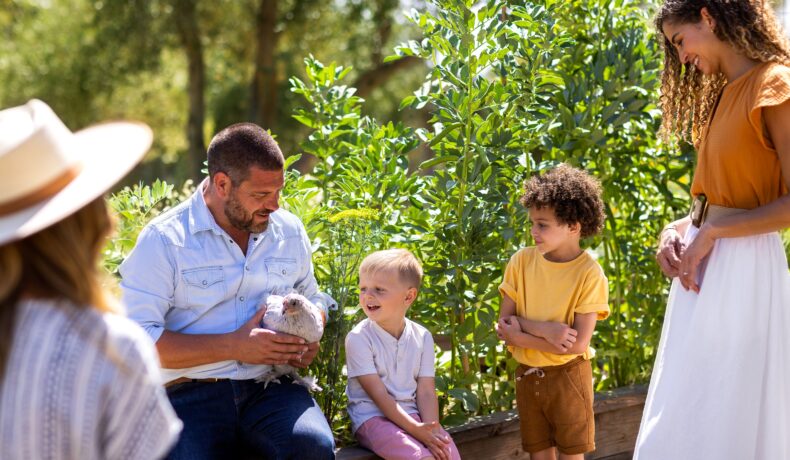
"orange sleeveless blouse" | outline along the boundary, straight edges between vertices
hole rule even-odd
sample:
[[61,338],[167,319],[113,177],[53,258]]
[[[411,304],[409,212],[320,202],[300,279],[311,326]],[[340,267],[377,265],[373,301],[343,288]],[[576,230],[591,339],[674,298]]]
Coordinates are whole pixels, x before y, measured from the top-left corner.
[[725,86],[713,116],[707,127],[707,134],[699,148],[698,160],[691,189],[692,195],[705,194],[710,204],[746,209],[751,209],[770,203],[788,192],[782,174],[778,154],[768,137],[763,119],[763,108],[782,104],[790,98],[790,67],[775,63],[760,63]]

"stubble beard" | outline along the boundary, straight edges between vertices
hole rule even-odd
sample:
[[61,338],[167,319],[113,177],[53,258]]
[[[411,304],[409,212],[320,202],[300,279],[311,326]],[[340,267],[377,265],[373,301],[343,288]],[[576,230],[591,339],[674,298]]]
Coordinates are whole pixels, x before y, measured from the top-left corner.
[[234,194],[231,194],[229,199],[224,208],[224,213],[230,224],[235,228],[242,231],[250,233],[263,233],[268,227],[268,220],[258,224],[254,224],[254,215],[246,211]]

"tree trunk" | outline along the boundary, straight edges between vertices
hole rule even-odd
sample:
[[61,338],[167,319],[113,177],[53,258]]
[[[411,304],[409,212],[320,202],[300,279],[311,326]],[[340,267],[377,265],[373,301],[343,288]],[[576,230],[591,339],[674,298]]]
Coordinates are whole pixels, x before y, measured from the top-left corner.
[[277,48],[278,35],[275,30],[278,13],[278,0],[261,0],[256,19],[256,41],[255,68],[252,90],[251,118],[258,124],[266,129],[271,129],[274,125],[278,111],[277,96],[278,83],[275,65],[275,52]]
[[356,95],[364,98],[372,91],[376,88],[381,86],[389,79],[400,71],[424,63],[421,58],[414,56],[405,56],[399,60],[383,63],[363,73],[356,81],[353,85],[357,90]]
[[357,90],[356,95],[364,98],[372,91],[383,84],[398,72],[416,65],[422,62],[420,58],[409,56],[387,63],[382,62],[384,57],[382,50],[386,47],[392,32],[392,15],[399,5],[399,0],[376,0],[376,8],[373,19],[377,27],[374,36],[374,44],[371,57],[372,68],[361,74],[353,85]]
[[196,11],[197,0],[176,0],[174,6],[173,17],[180,40],[186,54],[188,65],[188,83],[189,113],[186,131],[188,142],[188,160],[189,176],[198,181],[203,175],[201,171],[206,155],[206,148],[203,133],[205,114],[204,90],[205,86],[205,67]]

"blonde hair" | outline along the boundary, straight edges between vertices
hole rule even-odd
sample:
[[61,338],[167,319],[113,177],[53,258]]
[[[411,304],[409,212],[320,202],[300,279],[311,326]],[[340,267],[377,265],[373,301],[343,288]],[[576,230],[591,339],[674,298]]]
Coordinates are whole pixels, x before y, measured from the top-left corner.
[[382,270],[393,271],[397,272],[400,280],[419,291],[423,274],[422,266],[413,254],[407,250],[403,249],[387,249],[372,253],[366,257],[362,262],[359,269],[359,273],[374,273]]
[[103,198],[99,198],[58,223],[22,240],[0,246],[0,290],[0,381],[5,368],[13,340],[13,329],[18,301],[24,297],[66,301],[77,308],[94,308],[103,312],[117,312],[117,306],[102,288],[103,273],[98,263],[105,239],[112,229],[112,221]]
[[660,103],[662,111],[662,122],[660,133],[663,140],[668,141],[674,136],[699,146],[705,134],[704,129],[712,115],[719,94],[727,82],[723,73],[706,76],[697,71],[692,63],[682,64],[677,51],[663,33],[663,24],[696,24],[702,20],[701,11],[704,7],[716,22],[714,32],[718,39],[727,43],[737,51],[751,59],[761,62],[774,62],[790,65],[790,47],[788,41],[777,22],[769,2],[754,0],[665,0],[657,13],[655,23],[664,50],[664,69],[662,75]]

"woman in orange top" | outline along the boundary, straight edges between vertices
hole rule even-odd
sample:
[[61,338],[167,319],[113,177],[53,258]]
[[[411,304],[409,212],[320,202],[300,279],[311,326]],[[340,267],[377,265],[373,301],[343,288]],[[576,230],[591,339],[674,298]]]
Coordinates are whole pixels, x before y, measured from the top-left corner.
[[[790,459],[790,396],[790,343],[784,336],[790,329],[790,274],[778,230],[790,227],[790,48],[767,2],[743,0],[666,0],[657,14],[656,25],[663,39],[665,63],[660,100],[663,112],[662,135],[693,139],[699,154],[691,191],[699,212],[669,224],[661,233],[657,258],[663,272],[673,278],[662,334],[636,448],[635,459]],[[701,204],[707,198],[707,213]]]

